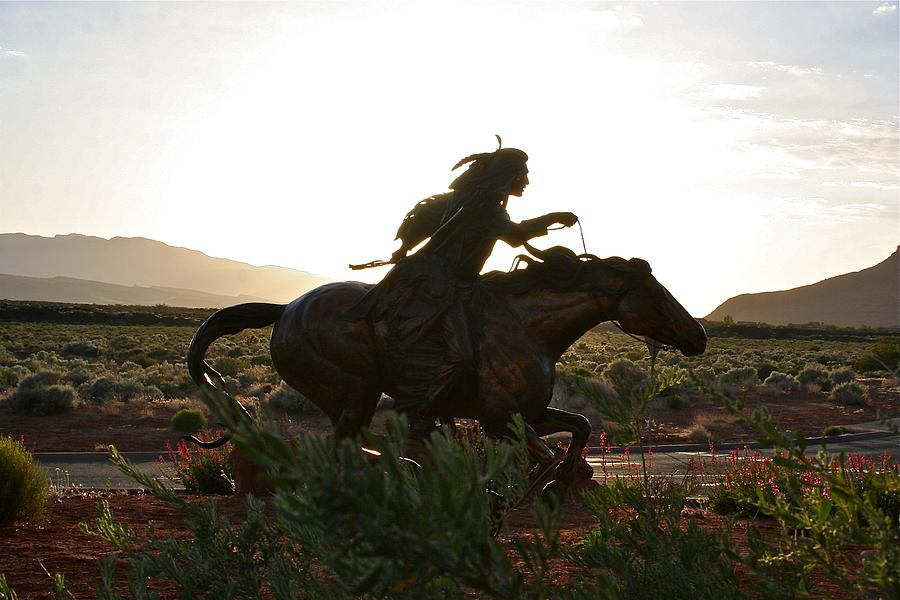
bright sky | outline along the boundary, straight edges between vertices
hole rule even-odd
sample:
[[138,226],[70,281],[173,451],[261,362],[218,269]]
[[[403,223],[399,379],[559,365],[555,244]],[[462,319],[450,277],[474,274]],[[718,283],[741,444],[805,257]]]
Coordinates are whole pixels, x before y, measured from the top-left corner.
[[[603,256],[644,257],[658,278],[697,317],[738,293],[785,289],[876,264],[900,244],[898,141],[898,8],[896,2],[701,3],[475,2],[122,3],[0,3],[0,231],[48,235],[73,232],[102,236],[143,236],[254,264],[278,264],[341,279],[380,278],[386,269],[352,273],[345,265],[390,256],[396,226],[417,200],[444,191],[455,175],[449,170],[461,156],[495,149],[494,133],[530,154],[531,185],[522,198],[511,198],[510,212],[517,221],[553,211],[573,211],[582,218],[588,251]],[[541,247],[559,244],[581,249],[576,227],[539,239]],[[488,267],[506,269],[515,253],[500,243]]]

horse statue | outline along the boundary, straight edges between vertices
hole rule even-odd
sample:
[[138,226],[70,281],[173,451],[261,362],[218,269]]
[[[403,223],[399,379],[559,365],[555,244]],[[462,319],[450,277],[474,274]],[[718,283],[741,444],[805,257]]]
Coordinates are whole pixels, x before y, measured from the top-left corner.
[[[704,329],[653,276],[646,260],[597,257],[589,254],[577,255],[568,249],[557,247],[542,251],[531,249],[542,260],[520,257],[527,266],[505,273],[491,272],[478,279],[496,299],[480,317],[483,330],[478,347],[475,369],[467,392],[436,408],[434,416],[444,421],[455,417],[476,419],[490,437],[507,436],[513,415],[522,415],[529,451],[544,464],[556,465],[557,479],[571,473],[587,442],[592,427],[585,416],[549,407],[554,382],[555,364],[566,349],[591,328],[605,321],[616,321],[623,330],[678,349],[688,357],[705,351],[707,339]],[[360,301],[371,286],[360,282],[334,282],[311,290],[289,304],[249,303],[225,308],[213,314],[194,334],[187,356],[189,372],[200,388],[214,387],[213,381],[224,384],[223,378],[203,358],[213,340],[248,329],[274,325],[270,346],[273,363],[281,378],[320,408],[330,418],[337,440],[354,436],[370,424],[381,395],[403,393],[394,369],[385,364],[384,344],[377,329],[367,320],[347,320],[346,312]],[[573,438],[561,461],[540,438],[556,432],[570,432]],[[201,446],[221,445],[228,437]]]

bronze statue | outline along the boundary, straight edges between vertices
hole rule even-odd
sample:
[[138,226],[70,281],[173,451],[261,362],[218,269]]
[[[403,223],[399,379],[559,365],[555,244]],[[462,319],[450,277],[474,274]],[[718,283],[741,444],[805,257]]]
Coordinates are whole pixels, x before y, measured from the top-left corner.
[[[536,252],[538,259],[525,259],[526,267],[507,273],[489,273],[478,279],[487,300],[478,299],[478,335],[471,366],[452,387],[448,396],[429,406],[430,414],[443,418],[461,417],[477,419],[490,436],[506,436],[512,416],[522,414],[530,451],[545,464],[552,464],[555,456],[539,437],[561,431],[572,432],[572,441],[556,472],[558,478],[570,473],[585,446],[591,429],[586,417],[549,407],[556,363],[564,351],[591,327],[608,320],[616,320],[626,332],[650,337],[692,356],[704,352],[707,340],[705,331],[652,275],[649,265],[641,259],[600,258],[559,247]],[[224,380],[203,358],[213,340],[248,329],[275,324],[270,345],[272,360],[280,376],[324,411],[333,423],[337,439],[357,435],[371,420],[382,393],[401,398],[407,382],[417,379],[406,363],[390,364],[388,331],[365,318],[350,319],[347,315],[371,302],[382,310],[375,286],[354,282],[337,282],[314,289],[289,304],[247,303],[223,309],[211,316],[197,331],[188,350],[188,367],[194,381],[203,388]],[[416,302],[402,304],[417,319]],[[438,287],[450,285],[439,274]],[[428,276],[415,285],[429,286]],[[418,410],[415,401],[406,410]],[[401,291],[388,287],[391,296]]]
[[[469,165],[448,187],[453,191],[423,200],[407,214],[398,231],[401,247],[394,253],[390,262],[397,264],[346,316],[351,320],[368,319],[384,346],[379,349],[387,376],[393,381],[398,408],[424,417],[430,425],[438,412],[453,412],[445,405],[476,393],[469,387],[475,380],[483,325],[482,315],[499,304],[490,287],[479,281],[478,277],[496,242],[501,239],[512,246],[521,246],[534,237],[546,235],[550,225],[572,226],[578,220],[574,214],[557,212],[519,223],[512,222],[506,209],[509,196],[521,196],[528,183],[527,155],[519,149],[501,147],[493,152],[471,155],[459,161],[452,170]],[[425,245],[410,257],[408,251],[427,239]],[[388,263],[377,261],[358,268]]]

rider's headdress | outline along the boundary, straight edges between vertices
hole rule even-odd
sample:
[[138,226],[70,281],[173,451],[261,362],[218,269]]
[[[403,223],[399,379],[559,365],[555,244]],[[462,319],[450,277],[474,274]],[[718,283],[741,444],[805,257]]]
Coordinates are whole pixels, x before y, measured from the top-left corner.
[[[499,148],[493,152],[474,154],[466,157],[459,161],[453,168],[454,170],[464,165],[469,164],[468,168],[447,187],[454,190],[467,187],[493,187],[507,183],[525,170],[525,164],[528,159],[526,152],[513,148]],[[497,136],[499,143],[501,137]]]

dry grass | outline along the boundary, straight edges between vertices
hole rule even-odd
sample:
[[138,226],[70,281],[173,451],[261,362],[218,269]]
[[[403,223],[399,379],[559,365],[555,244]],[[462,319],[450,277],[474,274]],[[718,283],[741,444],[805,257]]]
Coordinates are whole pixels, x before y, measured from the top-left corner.
[[713,436],[713,425],[715,422],[715,417],[709,413],[705,412],[698,412],[694,417],[692,423],[688,426],[687,431],[688,438],[693,442],[698,443],[704,443],[712,440]]

